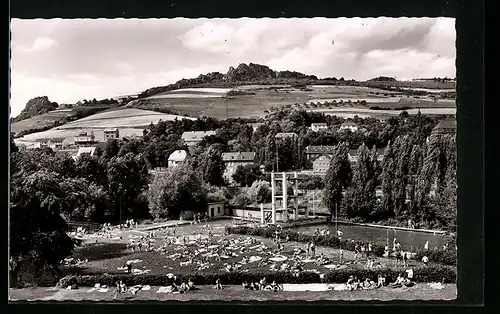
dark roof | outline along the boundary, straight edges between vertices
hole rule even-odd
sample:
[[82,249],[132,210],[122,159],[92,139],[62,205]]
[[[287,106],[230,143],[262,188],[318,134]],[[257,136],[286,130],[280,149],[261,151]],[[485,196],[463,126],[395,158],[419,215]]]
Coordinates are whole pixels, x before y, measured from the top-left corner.
[[324,154],[333,153],[335,146],[307,146],[306,149],[306,154],[315,154],[313,153],[320,154]]
[[275,137],[278,138],[294,137],[298,135],[297,134],[292,132],[287,132],[289,133],[277,133]]
[[44,143],[46,143],[50,140],[47,138],[38,138],[40,139],[36,139],[35,142]]
[[216,135],[216,131],[187,131],[182,134],[182,136],[181,136],[184,141],[201,141],[204,137],[209,136]]
[[65,140],[67,138],[51,138],[50,141],[53,142],[61,142]]
[[235,152],[231,153],[223,153],[222,155],[223,161],[253,161],[255,158],[256,153],[254,152]]
[[346,121],[341,125],[344,126],[357,126],[357,124],[351,121]]
[[432,129],[435,130],[456,130],[457,126],[456,125],[456,120],[442,120]]

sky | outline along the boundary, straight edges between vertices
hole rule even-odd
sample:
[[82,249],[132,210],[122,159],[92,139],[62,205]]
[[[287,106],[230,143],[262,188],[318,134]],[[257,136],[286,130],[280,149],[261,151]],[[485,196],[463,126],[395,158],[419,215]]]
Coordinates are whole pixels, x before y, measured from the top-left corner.
[[455,18],[371,18],[257,19],[177,19],[35,19],[29,20],[11,19],[11,117],[19,114],[29,99],[39,96],[48,96],[50,100],[60,103],[73,103],[85,99],[100,99],[138,93],[148,88],[167,85],[182,79],[216,71],[226,73],[230,66],[251,62],[266,65],[275,70],[290,70],[318,76],[365,80],[380,76],[389,76],[404,80],[422,77],[455,77]]

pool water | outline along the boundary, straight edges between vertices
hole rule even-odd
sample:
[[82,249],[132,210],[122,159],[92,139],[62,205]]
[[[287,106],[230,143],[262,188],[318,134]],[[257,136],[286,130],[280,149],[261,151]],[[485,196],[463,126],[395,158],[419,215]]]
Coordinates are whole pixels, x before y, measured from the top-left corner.
[[[394,237],[400,242],[403,249],[415,251],[417,246],[422,250],[427,240],[429,243],[429,249],[436,247],[440,248],[449,241],[449,237],[444,235],[438,234],[434,235],[433,233],[399,230],[362,226],[339,223],[338,227],[343,233],[342,239],[351,239],[357,241],[362,241],[380,244],[384,244],[388,241],[391,248]],[[329,229],[332,235],[336,233],[335,224],[322,224],[318,225],[296,227],[292,229],[301,233],[312,234],[319,228],[319,230],[325,229]]]

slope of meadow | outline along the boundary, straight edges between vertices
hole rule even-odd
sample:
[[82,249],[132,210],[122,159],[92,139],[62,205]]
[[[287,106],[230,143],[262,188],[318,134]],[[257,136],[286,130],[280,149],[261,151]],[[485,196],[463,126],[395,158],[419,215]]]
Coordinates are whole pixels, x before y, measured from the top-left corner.
[[44,131],[26,135],[21,138],[17,139],[17,142],[27,144],[41,138],[45,138],[64,137],[68,138],[76,136],[79,132],[84,131],[88,132],[93,131],[97,140],[103,141],[104,137],[103,129],[108,128],[119,128],[120,136],[142,135],[142,130],[148,127],[150,123],[156,124],[160,120],[189,119],[193,118],[176,115],[165,114],[151,111],[131,108],[125,109],[118,109],[100,113]]

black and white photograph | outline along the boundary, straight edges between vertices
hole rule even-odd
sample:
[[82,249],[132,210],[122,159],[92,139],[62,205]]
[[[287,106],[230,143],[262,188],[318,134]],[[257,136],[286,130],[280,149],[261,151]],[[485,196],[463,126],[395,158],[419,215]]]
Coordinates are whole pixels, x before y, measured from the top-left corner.
[[457,248],[456,33],[454,17],[410,18],[314,18],[10,19],[9,300],[14,301],[260,301],[455,300],[457,296]]

